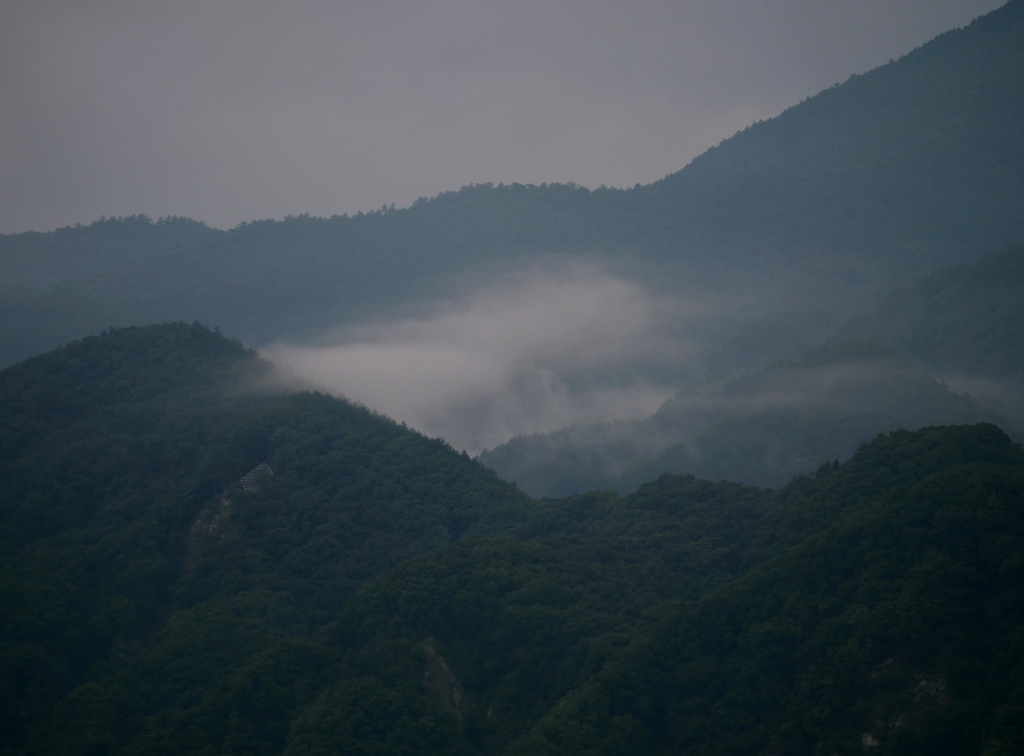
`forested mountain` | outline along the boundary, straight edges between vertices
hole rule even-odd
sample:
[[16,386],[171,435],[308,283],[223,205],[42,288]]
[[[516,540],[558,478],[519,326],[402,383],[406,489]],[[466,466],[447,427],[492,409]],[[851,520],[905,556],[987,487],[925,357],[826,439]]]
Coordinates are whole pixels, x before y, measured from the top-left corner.
[[[559,501],[533,502],[466,457],[362,409],[322,395],[275,393],[266,366],[243,347],[199,326],[181,324],[111,331],[0,371],[0,524],[0,665],[0,753],[115,753],[786,753],[855,752],[867,744],[879,753],[1011,753],[1019,750],[1024,611],[1024,452],[993,425],[954,426],[880,436],[842,465],[830,463],[775,490],[665,475],[625,497],[594,493]],[[271,468],[242,486],[239,476],[260,462]]]
[[[270,367],[239,345],[194,324],[113,330],[0,372],[0,538],[4,657],[2,743],[19,744],[30,726],[72,687],[94,676],[113,661],[136,657],[170,617],[213,612],[286,612],[306,628],[334,617],[339,606],[364,582],[403,560],[464,534],[489,534],[522,520],[528,504],[520,492],[439,441],[431,441],[366,410],[320,394],[274,395],[263,385]],[[258,497],[238,484],[242,473],[265,462],[274,474]],[[229,634],[249,632],[241,626],[223,629]]]
[[111,326],[197,318],[258,346],[278,338],[300,338],[419,299],[437,298],[450,290],[452,278],[495,266],[509,268],[549,255],[588,255],[668,292],[717,289],[737,297],[756,292],[766,299],[757,319],[799,303],[831,305],[862,289],[971,258],[1024,239],[1024,144],[1019,127],[1024,115],[1024,1],[1014,0],[962,30],[949,32],[895,62],[857,76],[727,140],[660,182],[631,190],[589,189],[573,186],[474,186],[419,201],[410,207],[328,219],[301,217],[252,223],[222,233],[178,218],[151,224],[139,218],[100,222],[86,227],[0,237],[0,259],[6,269],[0,299],[0,365]]
[[[454,701],[471,752],[493,750],[508,753],[853,753],[872,745],[880,753],[1009,753],[1019,749],[1021,594],[1020,570],[1021,450],[990,425],[894,434],[869,444],[848,464],[773,492],[667,476],[624,499],[590,497],[551,504],[555,519],[545,534],[522,542],[460,544],[412,561],[359,594],[330,637],[355,647],[342,680],[296,720],[295,735],[332,737],[347,745],[359,714],[384,703],[346,697],[370,659],[414,659],[431,672],[431,649],[439,649],[462,687]],[[413,680],[415,664],[404,675],[373,676],[386,685]],[[314,752],[309,740],[293,742],[291,753]],[[430,699],[430,686],[420,684],[419,698]],[[329,700],[344,708],[327,713]]]
[[709,249],[746,250],[750,258],[766,258],[776,265],[795,252],[837,251],[860,255],[877,263],[896,255],[888,264],[916,266],[925,260],[960,261],[969,249],[979,254],[1024,238],[1019,199],[1024,188],[1024,145],[1018,125],[1024,109],[1024,44],[1024,4],[1016,0],[980,18],[964,29],[947,32],[897,61],[858,76],[810,98],[773,119],[755,125],[697,158],[687,168],[635,193],[636,203],[659,207],[663,216],[674,220],[666,234]]

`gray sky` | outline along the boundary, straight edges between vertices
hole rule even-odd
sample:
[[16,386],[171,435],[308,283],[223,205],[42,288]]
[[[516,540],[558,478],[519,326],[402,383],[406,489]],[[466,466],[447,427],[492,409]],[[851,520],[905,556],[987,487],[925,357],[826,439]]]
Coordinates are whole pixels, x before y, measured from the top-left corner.
[[478,182],[569,182],[623,186],[655,181],[753,121],[773,116],[809,95],[887,61],[1002,4],[1002,0],[552,0],[474,0],[4,0],[0,13],[0,232],[50,229],[107,215],[186,215],[223,228],[248,220],[304,213],[326,215],[370,210]]

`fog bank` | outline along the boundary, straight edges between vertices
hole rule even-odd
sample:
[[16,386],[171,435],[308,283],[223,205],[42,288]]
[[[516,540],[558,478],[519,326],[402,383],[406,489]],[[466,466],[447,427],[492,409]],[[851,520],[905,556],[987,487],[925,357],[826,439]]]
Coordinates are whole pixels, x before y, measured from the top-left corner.
[[456,447],[474,454],[519,434],[550,431],[575,423],[639,418],[651,415],[674,390],[651,377],[660,367],[697,362],[699,350],[680,336],[687,324],[705,314],[707,306],[654,297],[636,284],[586,265],[570,265],[559,271],[526,272],[427,309],[422,316],[339,329],[318,345],[274,344],[263,353],[310,385],[361,403],[429,435],[443,437]]

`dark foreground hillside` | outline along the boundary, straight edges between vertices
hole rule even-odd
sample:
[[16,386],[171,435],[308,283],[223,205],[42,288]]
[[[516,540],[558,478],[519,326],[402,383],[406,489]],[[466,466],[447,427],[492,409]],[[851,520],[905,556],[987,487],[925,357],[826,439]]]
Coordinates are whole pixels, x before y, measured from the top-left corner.
[[[276,753],[298,754],[833,753],[1010,754],[1024,747],[1024,452],[993,425],[952,426],[879,436],[843,465],[829,464],[776,490],[664,475],[626,497],[596,492],[560,501],[532,502],[462,455],[357,407],[321,395],[258,393],[266,368],[241,347],[196,325],[116,330],[0,372],[0,496],[3,530],[0,545],[0,752],[9,754]],[[259,462],[272,468],[245,491],[237,478]]]
[[[269,367],[242,347],[196,324],[119,329],[0,371],[0,595],[3,674],[0,743],[19,748],[57,702],[81,683],[149,656],[155,636],[194,626],[209,644],[168,663],[190,666],[180,690],[170,669],[161,685],[167,697],[210,688],[228,668],[262,649],[268,632],[303,637],[336,615],[342,605],[364,582],[403,560],[460,536],[503,531],[523,518],[526,497],[442,442],[427,439],[365,409],[318,394],[274,395],[265,388]],[[238,482],[242,474],[265,462],[275,475],[259,482],[264,490],[246,492]],[[188,665],[193,654],[213,656],[198,667]]]

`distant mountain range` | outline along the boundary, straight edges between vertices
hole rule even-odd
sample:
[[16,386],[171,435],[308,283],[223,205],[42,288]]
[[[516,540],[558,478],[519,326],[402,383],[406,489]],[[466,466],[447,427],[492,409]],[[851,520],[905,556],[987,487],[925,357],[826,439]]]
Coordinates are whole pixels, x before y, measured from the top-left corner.
[[[899,60],[824,91],[768,121],[754,124],[657,183],[629,190],[589,189],[568,185],[473,186],[419,201],[409,208],[322,219],[300,216],[279,222],[259,221],[221,232],[181,218],[153,222],[141,217],[100,221],[87,226],[0,236],[0,256],[5,272],[0,297],[0,364],[7,364],[110,326],[199,319],[257,346],[282,338],[299,339],[415,301],[445,296],[458,279],[521,266],[550,255],[595,257],[614,269],[666,291],[721,290],[739,296],[756,290],[772,311],[810,303],[827,309],[894,280],[909,280],[939,266],[965,262],[1024,239],[1024,138],[1024,2],[1015,0],[963,29],[944,34]],[[783,344],[787,350],[808,333],[806,327]]]

